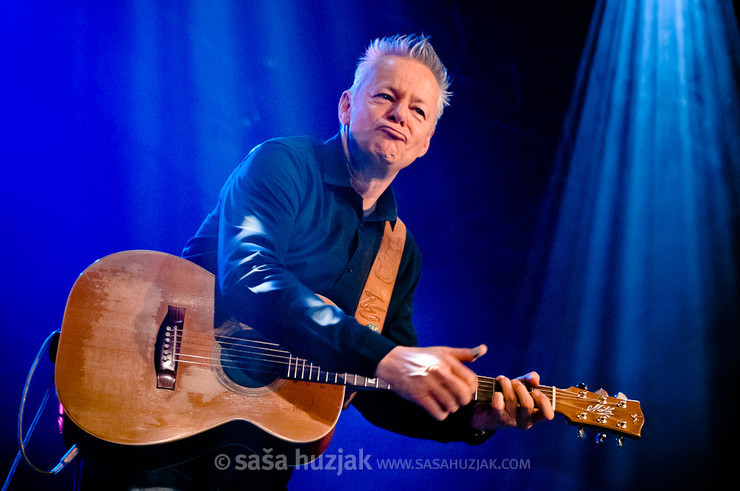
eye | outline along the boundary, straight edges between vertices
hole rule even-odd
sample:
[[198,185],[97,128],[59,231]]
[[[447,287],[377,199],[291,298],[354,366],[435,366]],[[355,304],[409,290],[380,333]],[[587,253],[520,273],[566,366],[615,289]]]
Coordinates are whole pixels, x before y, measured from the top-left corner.
[[390,94],[386,93],[380,93],[375,96],[391,102],[393,101],[393,97]]
[[423,119],[426,119],[426,113],[420,108],[415,108],[416,113],[420,115]]

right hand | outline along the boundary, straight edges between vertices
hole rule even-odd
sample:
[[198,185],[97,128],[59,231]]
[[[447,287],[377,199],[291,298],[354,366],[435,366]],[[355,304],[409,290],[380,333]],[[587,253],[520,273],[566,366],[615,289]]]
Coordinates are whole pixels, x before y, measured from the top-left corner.
[[376,373],[377,377],[390,384],[392,390],[402,397],[420,405],[434,418],[441,421],[461,407],[470,403],[476,390],[477,378],[474,372],[465,366],[462,362],[472,362],[487,351],[485,344],[473,349],[444,347],[430,347],[424,348],[397,346],[386,355],[377,366]]

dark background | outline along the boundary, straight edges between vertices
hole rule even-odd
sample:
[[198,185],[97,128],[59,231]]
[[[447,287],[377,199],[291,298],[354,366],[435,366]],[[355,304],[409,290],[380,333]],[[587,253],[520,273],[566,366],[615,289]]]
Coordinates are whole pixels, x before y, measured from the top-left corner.
[[[575,381],[569,368],[580,354],[569,347],[570,339],[547,333],[558,342],[557,358],[542,360],[541,334],[525,307],[536,301],[531,260],[542,217],[566,114],[596,1],[498,1],[489,3],[428,1],[72,2],[4,1],[0,15],[2,58],[0,147],[3,163],[0,215],[2,219],[2,369],[4,385],[0,431],[0,470],[9,469],[16,451],[16,417],[25,378],[42,340],[60,326],[68,293],[78,275],[95,259],[125,249],[151,249],[177,254],[214,205],[220,186],[233,168],[253,146],[273,136],[307,134],[329,139],[338,129],[336,106],[341,92],[351,85],[355,61],[369,41],[377,36],[411,32],[428,34],[452,76],[454,97],[438,127],[429,154],[405,171],[395,183],[400,213],[424,252],[425,268],[418,292],[415,319],[421,343],[472,346],[485,341],[491,352],[475,364],[479,374],[514,376],[539,369],[544,383],[565,387],[586,381],[594,389],[612,380],[604,366]],[[706,421],[684,421],[682,407],[708,403],[685,392],[672,401],[654,399],[647,388],[679,373],[643,373],[640,381],[606,389],[642,399],[647,421],[642,441],[628,441],[625,449],[575,439],[575,428],[558,421],[523,432],[508,429],[481,447],[410,440],[370,426],[352,409],[343,414],[329,453],[363,451],[375,458],[524,459],[531,467],[517,470],[364,471],[360,472],[296,471],[293,489],[324,489],[340,484],[358,489],[472,486],[540,486],[567,489],[665,483],[679,484],[715,475],[711,437],[697,446],[678,437],[683,424],[709,432]],[[41,467],[51,468],[63,451],[52,407],[34,436],[29,452]],[[21,463],[10,489],[71,489],[73,469],[49,479],[35,474]],[[45,357],[29,394],[27,422],[31,417],[53,368]],[[652,433],[651,418],[672,420],[676,433]]]

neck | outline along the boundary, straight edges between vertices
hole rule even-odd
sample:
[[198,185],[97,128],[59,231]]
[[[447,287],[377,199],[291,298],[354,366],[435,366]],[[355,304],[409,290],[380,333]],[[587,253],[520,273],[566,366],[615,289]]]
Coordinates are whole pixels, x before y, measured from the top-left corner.
[[341,132],[341,136],[344,150],[350,175],[350,181],[353,188],[363,199],[363,208],[366,216],[372,212],[378,199],[390,185],[396,174],[390,175],[386,172],[382,172],[378,169],[386,169],[386,167],[375,164],[371,158],[365,158],[354,154],[350,151],[349,134],[347,127],[343,126]]

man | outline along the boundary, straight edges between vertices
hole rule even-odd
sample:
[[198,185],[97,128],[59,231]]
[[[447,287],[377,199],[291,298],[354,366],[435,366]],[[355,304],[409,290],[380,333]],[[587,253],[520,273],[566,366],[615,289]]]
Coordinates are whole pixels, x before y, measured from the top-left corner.
[[[353,403],[373,423],[408,435],[444,441],[482,442],[501,426],[529,427],[540,419],[551,419],[554,413],[547,398],[535,389],[540,379],[535,372],[518,380],[498,378],[502,391],[495,394],[491,405],[470,406],[475,389],[475,374],[463,364],[485,353],[485,345],[472,349],[441,347],[419,348],[411,320],[413,295],[420,273],[420,253],[411,233],[407,235],[382,335],[370,330],[353,317],[364,284],[381,241],[386,220],[397,227],[396,203],[390,185],[399,172],[427,152],[438,120],[449,100],[447,72],[426,37],[396,36],[373,41],[358,65],[353,86],[342,94],[338,104],[339,134],[325,143],[308,137],[271,139],[253,150],[226,182],[216,207],[183,251],[183,256],[216,273],[218,308],[221,316],[233,316],[294,353],[332,371],[354,373],[387,381],[395,393],[359,393]],[[339,307],[324,304],[315,293],[331,298]]]

